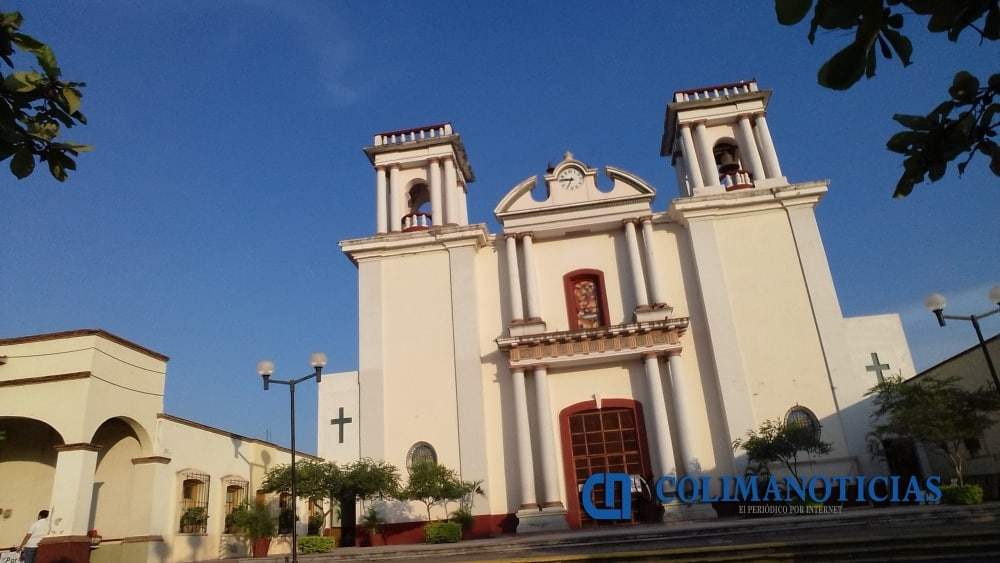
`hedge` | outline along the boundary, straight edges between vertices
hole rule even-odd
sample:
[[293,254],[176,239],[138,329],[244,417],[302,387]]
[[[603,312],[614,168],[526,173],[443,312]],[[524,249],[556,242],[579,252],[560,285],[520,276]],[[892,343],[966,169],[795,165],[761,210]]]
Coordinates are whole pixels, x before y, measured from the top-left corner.
[[453,522],[441,521],[443,522],[433,522],[429,523],[424,526],[425,538],[426,543],[455,543],[460,541],[462,536],[462,529],[460,524]]
[[983,503],[983,490],[979,485],[973,484],[961,486],[959,485],[945,485],[940,487],[942,495],[942,502],[946,504],[968,505],[979,504]]
[[330,537],[312,536],[305,536],[298,538],[298,552],[303,554],[318,553],[325,553],[333,551],[335,547],[335,543],[334,538]]

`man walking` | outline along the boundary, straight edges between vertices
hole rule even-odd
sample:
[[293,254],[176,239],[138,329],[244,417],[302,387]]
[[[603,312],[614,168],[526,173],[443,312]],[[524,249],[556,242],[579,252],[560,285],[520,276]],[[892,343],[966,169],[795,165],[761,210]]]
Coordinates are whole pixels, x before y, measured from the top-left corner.
[[48,520],[49,514],[49,510],[43,510],[38,513],[38,520],[31,524],[18,549],[21,553],[21,561],[24,563],[34,563],[39,543],[49,532],[49,524]]

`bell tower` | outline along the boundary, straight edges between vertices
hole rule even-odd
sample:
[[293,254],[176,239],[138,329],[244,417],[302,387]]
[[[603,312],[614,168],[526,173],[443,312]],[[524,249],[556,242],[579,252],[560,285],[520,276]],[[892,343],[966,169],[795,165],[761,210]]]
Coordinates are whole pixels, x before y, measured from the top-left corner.
[[767,188],[786,185],[788,180],[783,176],[765,116],[771,92],[759,90],[756,79],[674,92],[673,102],[667,106],[660,156],[668,157],[676,172],[680,192],[684,197],[721,193],[742,189]]
[[376,172],[376,233],[380,235],[390,233],[420,231],[448,225],[468,225],[467,184],[476,180],[460,136],[449,122],[374,134],[373,145],[363,148]]

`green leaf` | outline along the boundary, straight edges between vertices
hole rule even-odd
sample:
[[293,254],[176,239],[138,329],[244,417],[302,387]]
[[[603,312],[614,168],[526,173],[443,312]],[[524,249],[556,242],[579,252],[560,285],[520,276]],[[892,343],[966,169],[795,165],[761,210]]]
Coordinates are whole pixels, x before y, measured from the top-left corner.
[[44,82],[44,78],[38,73],[31,71],[18,71],[9,75],[4,79],[3,86],[8,92],[27,93],[37,88],[40,84]]
[[867,64],[868,48],[867,44],[855,41],[837,53],[821,66],[818,73],[818,81],[820,85],[837,90],[846,90],[858,81],[865,72]]
[[912,145],[922,145],[926,143],[927,137],[926,133],[911,131],[903,131],[892,136],[886,145],[889,150],[897,153],[906,154],[910,153]]
[[10,165],[10,169],[15,176],[19,179],[23,179],[32,173],[35,165],[34,156],[31,147],[27,145],[23,145],[17,151],[11,161]]
[[889,29],[883,29],[882,32],[891,45],[905,67],[912,63],[911,58],[913,50],[912,42],[907,37],[896,31]]
[[81,102],[79,93],[71,87],[64,87],[62,90],[62,94],[67,103],[68,109],[68,113],[72,114],[79,110]]
[[775,9],[778,21],[781,25],[793,25],[799,23],[808,13],[812,7],[813,0],[775,0]]

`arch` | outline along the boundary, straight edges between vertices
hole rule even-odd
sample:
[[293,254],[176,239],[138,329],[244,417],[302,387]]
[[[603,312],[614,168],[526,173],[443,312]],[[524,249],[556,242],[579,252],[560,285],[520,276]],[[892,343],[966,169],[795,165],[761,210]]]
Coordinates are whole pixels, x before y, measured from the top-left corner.
[[797,404],[786,412],[784,419],[785,425],[800,424],[812,429],[817,439],[821,436],[821,432],[822,426],[817,416],[809,409],[803,406]]
[[151,455],[153,447],[151,436],[144,426],[133,418],[123,415],[119,415],[105,419],[99,424],[91,434],[89,441],[93,444],[97,435],[105,425],[112,421],[116,420],[128,425],[132,433],[140,446],[140,451],[142,456]]
[[739,145],[736,140],[729,137],[724,137],[717,140],[712,147],[713,157],[716,164],[720,183],[728,191],[752,187],[753,178],[750,172],[745,169]]
[[430,191],[428,185],[420,180],[412,183],[405,193],[407,198],[407,207],[410,213],[415,213],[424,211],[424,207],[430,204]]
[[50,507],[57,457],[55,447],[65,443],[61,434],[49,423],[34,418],[3,415],[0,419],[0,431],[3,435],[0,463],[0,510],[3,514],[0,518],[0,546],[18,545],[29,525],[36,520],[39,511]]
[[568,322],[570,330],[579,330],[610,325],[610,319],[604,274],[601,270],[585,268],[574,270],[563,275],[563,282]]
[[571,416],[595,411],[623,409],[632,411],[635,427],[637,447],[642,476],[648,479],[652,478],[650,456],[641,402],[626,398],[601,399],[600,404],[594,399],[573,404],[562,409],[559,415],[560,433],[567,504],[567,521],[571,528],[580,528],[582,524],[581,510],[577,486],[578,478],[574,464],[573,435],[571,428]]
[[425,441],[418,441],[411,446],[408,451],[405,458],[407,471],[410,472],[413,466],[418,463],[432,463],[436,464],[438,460],[437,452],[431,444]]
[[142,456],[142,444],[131,423],[119,417],[113,417],[103,422],[94,433],[90,442],[99,447],[94,478],[94,488],[91,506],[89,529],[98,529],[104,537],[115,538],[128,536],[131,513],[131,505],[135,467],[132,460]]

